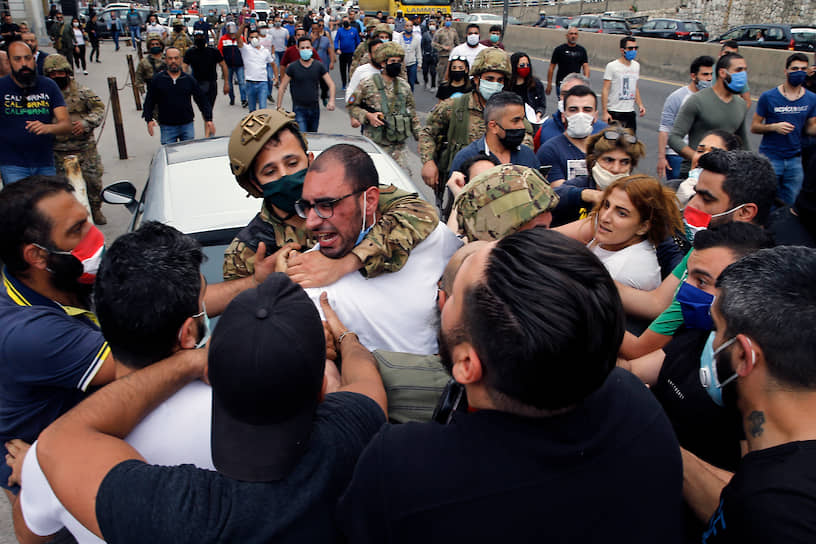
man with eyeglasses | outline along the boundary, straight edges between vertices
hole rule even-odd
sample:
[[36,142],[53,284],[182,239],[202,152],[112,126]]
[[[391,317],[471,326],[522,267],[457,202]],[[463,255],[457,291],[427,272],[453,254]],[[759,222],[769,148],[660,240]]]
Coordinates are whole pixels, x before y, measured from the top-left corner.
[[635,38],[627,36],[621,39],[620,44],[621,56],[607,64],[604,74],[604,79],[600,111],[600,119],[608,123],[616,120],[624,127],[636,132],[637,124],[637,113],[642,117],[646,114],[646,110],[641,99],[637,83],[639,78],[640,65],[635,59],[637,55],[638,47]]
[[[449,259],[462,243],[446,226],[439,223],[422,242],[415,246],[399,271],[367,279],[356,273],[347,273],[326,287],[305,289],[319,310],[321,293],[327,293],[329,301],[342,322],[355,333],[366,348],[426,355],[437,353],[436,305],[437,284]],[[337,144],[323,151],[311,164],[306,174],[301,197],[294,203],[296,211],[317,243],[311,253],[317,252],[330,259],[342,259],[354,250],[381,216],[378,209],[380,198],[379,177],[371,157],[359,147],[347,144]]]
[[[295,203],[300,198],[306,171],[314,156],[307,148],[307,143],[291,115],[275,110],[257,110],[242,120],[232,132],[229,145],[229,156],[232,171],[239,185],[255,198],[264,198],[260,212],[235,238],[225,252],[223,268],[224,278],[228,280],[252,275],[255,267],[255,250],[264,241],[270,253],[284,247],[305,249],[313,247],[317,241],[316,237],[307,231],[305,221],[296,214]],[[372,224],[361,242],[339,259],[329,259],[318,251],[290,256],[287,271],[293,280],[306,287],[326,285],[353,271],[359,271],[362,277],[372,277],[401,269],[413,248],[428,236],[439,222],[434,207],[416,196],[390,185],[379,188],[378,220]]]
[[801,158],[803,133],[810,135],[816,134],[816,95],[804,88],[804,82],[807,77],[808,59],[804,53],[795,53],[787,57],[785,71],[786,79],[782,84],[761,94],[751,125],[751,132],[763,135],[758,151],[770,160],[778,179],[777,197],[789,206],[794,202],[801,189],[804,177],[804,172]]

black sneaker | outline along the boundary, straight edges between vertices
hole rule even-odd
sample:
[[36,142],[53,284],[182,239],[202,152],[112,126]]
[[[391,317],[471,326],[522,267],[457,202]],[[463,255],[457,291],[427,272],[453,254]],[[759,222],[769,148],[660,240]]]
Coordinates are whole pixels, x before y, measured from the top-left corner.
[[229,105],[230,104],[232,107],[235,103],[234,99],[230,99]]
[[247,108],[248,106],[248,102],[247,100],[243,100],[241,103],[241,104],[243,108]]

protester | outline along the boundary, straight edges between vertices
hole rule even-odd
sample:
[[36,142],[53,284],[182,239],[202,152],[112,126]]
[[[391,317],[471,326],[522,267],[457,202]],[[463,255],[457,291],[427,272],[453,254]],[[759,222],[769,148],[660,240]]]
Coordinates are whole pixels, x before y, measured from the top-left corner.
[[740,149],[742,144],[738,137],[731,133],[723,130],[715,129],[705,134],[697,146],[690,162],[690,169],[687,179],[683,180],[678,187],[676,193],[677,200],[681,208],[685,207],[689,200],[695,196],[695,189],[702,169],[698,167],[698,163],[701,156],[714,149],[719,149],[729,151]]
[[193,77],[188,75],[181,70],[181,56],[179,50],[171,47],[167,49],[165,57],[168,69],[155,75],[151,81],[145,100],[142,117],[146,121],[149,135],[153,136],[157,121],[153,119],[154,106],[158,107],[158,124],[160,129],[162,145],[179,141],[193,140],[195,136],[194,117],[191,99],[195,100],[205,122],[205,138],[215,134],[215,126],[212,120],[212,111],[209,101]]
[[88,39],[91,45],[91,53],[90,51],[88,62],[94,62],[94,55],[96,55],[96,62],[101,63],[99,56],[100,52],[99,47],[100,38],[98,32],[98,20],[95,14],[90,20],[89,24],[86,28]]
[[141,16],[132,3],[130,6],[125,16],[127,26],[132,45],[135,51],[141,44],[141,27],[142,23]]
[[546,98],[543,83],[533,75],[530,58],[525,52],[514,52],[510,58],[513,71],[510,81],[512,82],[508,89],[521,97],[524,102],[526,111],[529,109],[533,114],[527,113],[528,120],[532,123],[540,124],[544,121],[546,112]]
[[692,61],[689,72],[691,80],[689,84],[679,88],[671,93],[664,102],[658,133],[658,155],[657,172],[658,176],[667,180],[680,178],[683,159],[677,152],[668,145],[668,138],[680,108],[689,96],[712,85],[714,59],[709,56],[699,56]]
[[805,175],[803,186],[793,206],[789,207],[780,207],[771,214],[768,221],[768,229],[778,245],[799,245],[816,248],[816,212],[816,169],[808,168]]
[[480,39],[480,27],[476,24],[469,24],[466,29],[466,42],[456,46],[450,52],[450,57],[465,57],[469,65],[473,66],[477,55],[488,47],[479,43]]
[[[310,35],[317,60],[322,63],[328,74],[333,69],[335,62],[335,55],[333,41],[329,35],[323,29],[323,25],[322,20],[317,20],[312,22]],[[324,105],[327,105],[328,97],[328,87],[322,79],[320,83],[321,89],[321,99]]]
[[[238,47],[241,53],[245,72],[248,106],[250,112],[260,109],[265,109],[267,105],[267,97],[269,89],[267,80],[268,74],[267,68],[275,62],[269,51],[261,46],[259,31],[248,29],[245,23],[238,35]],[[249,46],[245,45],[243,36],[244,32],[248,32]]]
[[405,21],[402,33],[398,34],[394,41],[404,48],[405,56],[404,65],[407,72],[408,80],[412,93],[417,82],[417,71],[421,68],[423,55],[421,48],[421,39],[415,39],[414,32],[414,27],[412,21]]
[[73,58],[76,68],[80,68],[81,67],[85,75],[88,75],[85,56],[87,36],[78,18],[72,21],[72,30]]
[[[560,87],[559,99],[556,111],[548,118],[543,123],[536,133],[534,139],[534,148],[537,152],[541,145],[554,138],[563,134],[566,128],[563,121],[564,103],[566,92],[576,86],[582,85],[590,88],[590,82],[589,78],[577,73],[573,73],[566,76],[562,81]],[[596,134],[608,126],[606,123],[598,119],[592,124],[592,134]]]
[[206,34],[201,30],[196,30],[194,34],[194,46],[185,53],[183,59],[185,70],[190,72],[213,109],[218,93],[217,80],[217,67],[220,67],[224,83],[222,92],[226,95],[230,92],[229,69],[223,57],[217,48],[208,46]]
[[422,65],[423,82],[425,90],[432,91],[436,88],[437,78],[437,65],[439,61],[439,54],[433,46],[433,39],[436,32],[436,25],[431,23],[423,30],[421,39]]
[[506,49],[504,45],[501,41],[502,31],[502,27],[499,25],[492,25],[489,29],[489,38],[480,41],[481,44],[490,47],[496,47],[503,50]]
[[440,100],[445,100],[449,98],[457,98],[464,94],[472,92],[473,88],[469,75],[469,65],[466,57],[454,57],[449,59],[447,71],[436,92],[436,98]]
[[647,113],[638,88],[640,65],[635,59],[639,47],[634,37],[628,36],[620,39],[621,56],[607,64],[604,74],[604,81],[601,100],[600,115],[601,120],[610,123],[614,120],[636,133],[637,125],[637,113],[642,117]]
[[298,40],[299,60],[287,66],[278,91],[278,104],[282,104],[283,97],[290,82],[292,83],[291,94],[293,109],[300,127],[307,132],[317,132],[319,124],[320,113],[319,96],[319,81],[323,80],[329,88],[329,99],[326,108],[330,111],[335,110],[335,85],[323,65],[312,58],[313,52],[311,39],[304,36]]
[[112,11],[110,17],[108,29],[111,33],[112,39],[114,42],[115,47],[115,51],[119,51],[120,47],[119,42],[119,38],[121,34],[125,31],[124,26],[116,11]]
[[230,105],[234,105],[235,101],[233,82],[237,79],[241,103],[242,107],[248,107],[243,60],[242,55],[238,46],[238,27],[235,23],[231,22],[225,25],[226,32],[219,40],[217,48],[225,60],[229,73],[228,77],[230,86],[229,91]]
[[584,84],[589,87],[589,80],[590,75],[587,52],[585,48],[577,43],[579,33],[577,27],[571,26],[566,33],[567,41],[554,49],[550,61],[547,77],[547,85],[545,92],[548,96],[552,90],[553,75],[558,68],[555,79],[556,95],[561,96],[561,82],[569,75],[575,73],[581,73],[587,80]]
[[[620,534],[639,542],[680,542],[682,538],[681,505],[682,470],[677,444],[669,423],[642,382],[614,365],[623,329],[623,312],[609,274],[587,249],[557,233],[537,228],[514,234],[482,248],[463,262],[441,315],[440,354],[444,366],[465,389],[470,410],[456,413],[451,426],[434,423],[382,427],[361,456],[350,485],[339,502],[338,515],[345,536],[352,542],[473,541],[532,541],[545,532],[557,540],[601,541]],[[480,523],[462,524],[461,520],[477,514]]]
[[[282,68],[281,62],[286,49],[289,36],[288,30],[282,27],[281,19],[279,15],[275,15],[273,18],[273,23],[272,28],[268,31],[268,35],[270,38],[277,58],[279,69]],[[279,78],[282,74],[278,73]]]
[[[450,14],[445,14],[443,26],[437,30],[432,39],[432,46],[438,52],[437,75],[439,82],[443,81],[448,70],[448,60],[452,53],[452,50],[460,43],[458,35],[455,29],[451,27],[452,21]],[[472,61],[467,64],[472,67]]]
[[41,76],[44,75],[43,70],[44,62],[48,55],[49,54],[39,50],[38,40],[35,34],[30,32],[28,32],[21,35],[22,40],[29,46],[34,56],[37,74]]
[[769,159],[777,175],[778,183],[777,198],[789,205],[794,202],[801,188],[804,177],[804,172],[801,160],[803,134],[816,135],[816,95],[803,88],[809,61],[804,53],[794,53],[786,59],[785,69],[786,79],[783,84],[761,94],[751,125],[751,132],[763,135],[758,151]]
[[345,91],[347,82],[349,77],[349,69],[354,51],[361,42],[360,31],[356,26],[353,29],[349,18],[344,18],[342,28],[339,28],[334,40],[334,47],[335,51],[339,56],[339,61],[342,86],[342,90]]
[[[346,102],[351,99],[360,83],[362,81],[372,75],[381,73],[381,66],[374,58],[376,55],[376,50],[380,47],[382,43],[379,39],[374,38],[367,41],[366,44],[369,50],[369,62],[361,65],[355,69],[348,84],[346,91]],[[351,117],[351,127],[356,128],[360,127],[360,122]]]

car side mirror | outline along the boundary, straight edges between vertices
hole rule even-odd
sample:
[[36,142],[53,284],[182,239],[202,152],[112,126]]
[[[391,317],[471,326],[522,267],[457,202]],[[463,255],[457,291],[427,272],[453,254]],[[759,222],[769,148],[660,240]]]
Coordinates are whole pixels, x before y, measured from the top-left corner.
[[136,188],[130,181],[119,181],[103,189],[101,196],[103,201],[109,204],[123,205],[133,214],[138,208],[138,203],[136,199]]

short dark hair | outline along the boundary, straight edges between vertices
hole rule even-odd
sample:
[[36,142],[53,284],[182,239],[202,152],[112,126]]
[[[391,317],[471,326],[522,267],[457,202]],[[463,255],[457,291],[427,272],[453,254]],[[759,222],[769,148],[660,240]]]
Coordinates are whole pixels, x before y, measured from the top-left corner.
[[101,263],[95,284],[94,295],[96,311],[102,332],[116,360],[131,368],[142,368],[169,356],[177,343],[178,333],[185,320],[199,312],[199,297],[201,290],[200,268],[203,260],[203,253],[197,241],[172,227],[153,221],[145,222],[138,230],[119,236],[107,250]]
[[727,48],[732,49],[739,49],[739,43],[735,40],[727,40],[722,43],[721,47],[721,51],[722,51]]
[[372,50],[373,47],[378,44],[381,44],[382,42],[380,39],[376,38],[372,38],[367,41],[367,51],[369,52],[369,56],[371,54]]
[[744,57],[737,53],[729,53],[719,58],[716,64],[715,71],[718,75],[720,69],[728,70],[730,67],[733,60],[740,59],[744,59]]
[[796,61],[804,62],[809,65],[809,62],[807,57],[804,53],[798,52],[792,54],[787,57],[785,67],[787,70],[793,62]]
[[312,41],[308,34],[307,34],[303,36],[299,38],[298,37],[297,44],[299,48],[300,43],[306,41],[308,41],[311,45]]
[[524,102],[521,97],[521,96],[514,92],[506,91],[502,91],[491,96],[486,102],[484,107],[483,116],[485,123],[495,119],[497,114],[506,107],[510,105],[514,105],[524,107]]
[[741,139],[735,134],[722,129],[712,129],[703,135],[701,140],[710,135],[716,136],[723,140],[726,150],[733,150],[740,149],[742,145]]
[[726,222],[697,232],[694,238],[693,245],[694,249],[699,251],[717,247],[726,248],[733,252],[737,259],[760,250],[773,247],[774,243],[772,238],[766,230],[757,225],[744,222]]
[[321,152],[308,169],[320,172],[331,162],[336,162],[344,166],[344,179],[350,183],[352,190],[357,191],[362,191],[371,187],[377,187],[379,183],[378,173],[371,157],[362,148],[349,144],[336,144]]
[[490,253],[482,281],[465,290],[463,306],[463,330],[482,362],[483,378],[491,398],[499,409],[518,414],[544,415],[548,412],[570,408],[600,387],[614,367],[624,331],[624,313],[617,289],[603,265],[584,245],[557,232],[538,227],[512,234],[500,240]]
[[480,27],[479,25],[474,23],[469,23],[466,28],[466,32],[470,30],[471,28],[475,28],[480,31]]
[[715,149],[701,156],[698,162],[700,168],[725,176],[721,189],[728,195],[731,208],[748,203],[754,203],[757,207],[756,223],[763,226],[769,214],[775,198],[777,178],[772,166],[768,159],[752,152],[740,150],[726,151]]
[[496,32],[501,32],[502,30],[502,26],[498,25],[491,25],[491,27],[489,29],[489,33]]
[[716,62],[713,57],[707,55],[703,55],[698,57],[693,60],[690,66],[690,73],[697,74],[701,67],[713,67]]
[[478,162],[486,161],[490,162],[494,165],[497,166],[501,164],[499,160],[494,156],[485,154],[482,150],[480,152],[469,158],[464,161],[459,168],[460,173],[464,175],[466,184],[470,181],[470,177],[469,172],[471,167]]
[[0,194],[0,258],[12,274],[17,275],[26,271],[29,266],[23,257],[22,250],[24,245],[35,243],[49,247],[53,246],[51,233],[53,226],[51,219],[40,212],[37,207],[40,201],[61,192],[73,193],[75,188],[62,176],[33,175],[11,184],[7,184]]
[[816,367],[813,363],[813,355],[816,351],[816,335],[807,333],[816,329],[816,285],[813,280],[816,275],[816,250],[798,246],[781,246],[776,248],[761,250],[730,265],[722,272],[717,281],[720,292],[714,304],[725,321],[725,336],[730,338],[742,333],[761,347],[771,377],[787,388],[811,390],[816,388]]
[[589,96],[593,96],[595,103],[595,107],[597,110],[598,100],[597,94],[592,91],[588,86],[582,85],[576,85],[564,93],[564,107],[566,108],[569,98],[574,96],[578,97]]
[[619,44],[620,48],[625,48],[627,43],[631,41],[632,42],[636,42],[636,38],[632,36],[625,36],[620,39],[620,40]]

